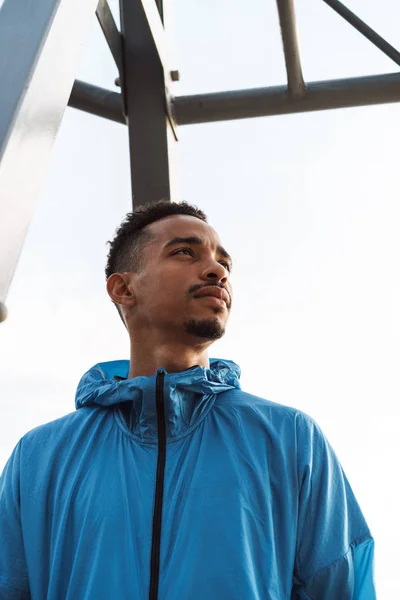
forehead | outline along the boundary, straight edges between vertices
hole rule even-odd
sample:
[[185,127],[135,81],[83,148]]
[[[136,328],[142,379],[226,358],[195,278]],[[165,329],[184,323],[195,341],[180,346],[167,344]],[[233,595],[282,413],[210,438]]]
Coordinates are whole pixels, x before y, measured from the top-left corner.
[[197,218],[186,215],[171,215],[155,222],[149,225],[148,229],[154,236],[152,243],[162,245],[174,237],[188,237],[195,236],[201,238],[204,242],[215,246],[220,245],[220,239],[218,233],[208,224]]

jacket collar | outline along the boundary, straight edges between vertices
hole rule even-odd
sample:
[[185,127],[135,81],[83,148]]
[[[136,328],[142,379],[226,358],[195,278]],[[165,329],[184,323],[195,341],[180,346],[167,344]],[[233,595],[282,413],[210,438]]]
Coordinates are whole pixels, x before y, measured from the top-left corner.
[[204,418],[214,403],[217,394],[235,388],[240,389],[240,367],[231,361],[219,359],[210,359],[210,368],[196,366],[178,373],[168,373],[161,367],[151,376],[143,376],[126,379],[129,373],[129,360],[123,360],[97,364],[84,375],[79,383],[76,395],[76,408],[95,406],[109,407],[114,405],[120,408],[125,416],[125,423],[131,433],[143,440],[157,440],[158,432],[156,402],[156,382],[160,372],[164,372],[164,399],[167,439],[179,437],[187,433]]

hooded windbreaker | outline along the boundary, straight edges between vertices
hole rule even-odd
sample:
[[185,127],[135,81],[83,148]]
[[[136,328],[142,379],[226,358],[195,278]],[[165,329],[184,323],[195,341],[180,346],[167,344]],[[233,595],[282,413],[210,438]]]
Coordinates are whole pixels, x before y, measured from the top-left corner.
[[182,372],[170,374],[160,367],[153,376],[128,378],[129,360],[96,365],[82,377],[77,391],[75,412],[26,433],[14,450],[0,478],[0,600],[277,600],[374,600],[373,562],[374,542],[362,513],[334,451],[315,421],[303,412],[242,392],[239,382],[240,368],[232,361],[211,359],[209,369],[197,366]]

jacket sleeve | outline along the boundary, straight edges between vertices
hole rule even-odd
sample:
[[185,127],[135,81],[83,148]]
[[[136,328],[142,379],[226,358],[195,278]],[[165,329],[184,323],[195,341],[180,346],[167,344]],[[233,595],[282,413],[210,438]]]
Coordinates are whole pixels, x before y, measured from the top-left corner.
[[30,596],[28,579],[20,517],[20,450],[21,442],[19,442],[8,461],[0,478],[0,600],[28,600]]
[[318,425],[307,415],[301,413],[297,415],[296,440],[298,459],[298,480],[299,486],[297,538],[292,600],[376,600],[374,577],[374,542],[364,517],[340,463],[332,448]]

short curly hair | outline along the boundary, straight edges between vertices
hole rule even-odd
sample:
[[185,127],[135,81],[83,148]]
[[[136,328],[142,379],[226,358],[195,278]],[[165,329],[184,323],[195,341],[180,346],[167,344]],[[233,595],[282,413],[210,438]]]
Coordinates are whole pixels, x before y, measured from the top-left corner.
[[[128,213],[117,230],[113,240],[107,242],[110,246],[105,269],[106,281],[113,273],[130,271],[138,273],[144,268],[143,251],[147,243],[155,237],[146,228],[150,224],[168,216],[177,215],[188,215],[199,219],[207,223],[207,215],[196,206],[183,201],[178,203],[163,199],[162,200],[138,207],[133,212]],[[122,317],[118,304],[116,306],[122,319]]]

